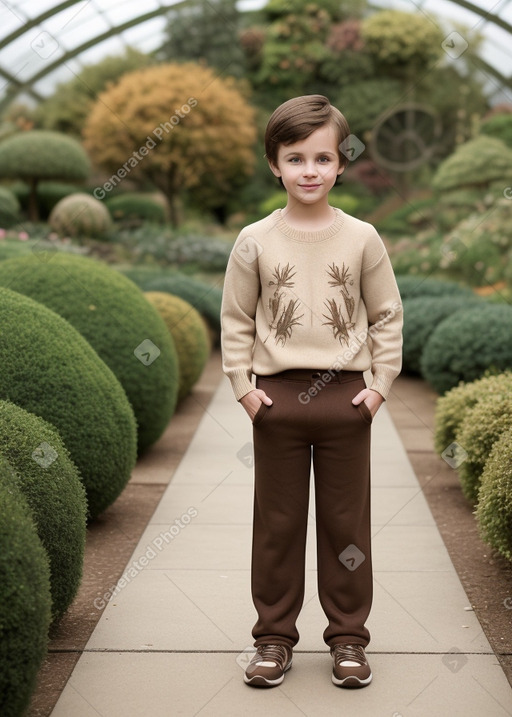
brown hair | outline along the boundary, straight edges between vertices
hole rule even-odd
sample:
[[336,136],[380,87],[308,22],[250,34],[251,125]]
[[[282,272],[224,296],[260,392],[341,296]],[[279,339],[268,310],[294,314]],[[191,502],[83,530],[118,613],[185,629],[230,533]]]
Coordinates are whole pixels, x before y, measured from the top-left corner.
[[277,166],[278,149],[281,144],[286,145],[305,139],[317,129],[329,123],[333,125],[338,135],[338,153],[341,166],[345,167],[348,163],[348,157],[340,151],[339,146],[350,134],[349,126],[345,117],[337,108],[333,107],[325,96],[319,95],[305,95],[288,100],[279,106],[270,117],[265,134],[265,149],[267,160]]

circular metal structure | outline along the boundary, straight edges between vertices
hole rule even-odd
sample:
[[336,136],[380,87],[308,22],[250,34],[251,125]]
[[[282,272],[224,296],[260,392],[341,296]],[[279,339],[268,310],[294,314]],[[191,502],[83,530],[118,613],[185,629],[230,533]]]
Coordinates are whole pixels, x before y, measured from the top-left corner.
[[390,171],[401,172],[413,171],[431,160],[436,150],[438,141],[442,133],[442,126],[439,116],[429,107],[421,104],[409,103],[391,109],[382,115],[377,121],[372,131],[372,137],[370,145],[370,152],[375,162],[380,166]]
[[[101,0],[0,0],[0,112],[16,97],[29,98],[39,101],[50,95],[58,82],[65,82],[80,72],[84,65],[97,62],[107,55],[120,54],[128,45],[147,53],[158,49],[163,43],[168,12],[190,4],[184,0]],[[479,56],[471,60],[484,78],[490,95],[502,101],[512,102],[512,0],[499,0],[488,9],[489,2],[481,0],[371,0],[374,8],[398,9],[423,13],[446,33],[446,44],[443,48],[452,61],[458,62],[457,50],[465,44],[456,41],[454,53],[453,37],[460,32],[459,22],[464,23],[471,33],[478,32],[485,38]],[[266,0],[240,0],[238,9],[257,9],[266,5]]]

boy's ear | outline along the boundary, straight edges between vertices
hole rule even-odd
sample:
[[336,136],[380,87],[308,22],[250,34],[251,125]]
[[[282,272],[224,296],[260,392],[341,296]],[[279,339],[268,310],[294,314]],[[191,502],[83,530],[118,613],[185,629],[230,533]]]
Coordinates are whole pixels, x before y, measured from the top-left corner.
[[279,178],[283,175],[282,174],[278,167],[275,165],[269,160],[268,159],[268,163],[271,170],[274,175]]
[[340,176],[342,175],[346,168],[346,165],[341,165],[338,170],[337,175]]

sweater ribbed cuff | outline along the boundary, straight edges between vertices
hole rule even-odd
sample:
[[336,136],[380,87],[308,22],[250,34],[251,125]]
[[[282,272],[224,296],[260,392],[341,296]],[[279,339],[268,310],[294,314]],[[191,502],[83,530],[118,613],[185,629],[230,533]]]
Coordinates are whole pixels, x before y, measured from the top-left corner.
[[251,371],[241,370],[236,370],[227,372],[236,400],[239,401],[244,396],[255,388],[251,381]]
[[372,383],[370,387],[372,390],[376,391],[382,395],[385,400],[390,392],[393,381],[396,377],[394,373],[385,373],[381,371],[379,373],[374,375]]

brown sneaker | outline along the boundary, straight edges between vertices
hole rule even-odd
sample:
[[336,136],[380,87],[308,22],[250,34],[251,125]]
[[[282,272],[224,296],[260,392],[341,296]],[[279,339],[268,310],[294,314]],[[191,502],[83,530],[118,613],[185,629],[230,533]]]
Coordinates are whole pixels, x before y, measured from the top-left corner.
[[366,657],[364,647],[360,645],[353,645],[339,644],[331,648],[331,655],[333,658],[333,665],[332,682],[338,686],[348,688],[357,688],[367,686],[372,681],[372,673]]
[[247,667],[244,674],[244,682],[250,686],[271,687],[281,684],[284,679],[284,673],[292,666],[292,648],[282,645],[267,644],[258,646],[256,653]]

